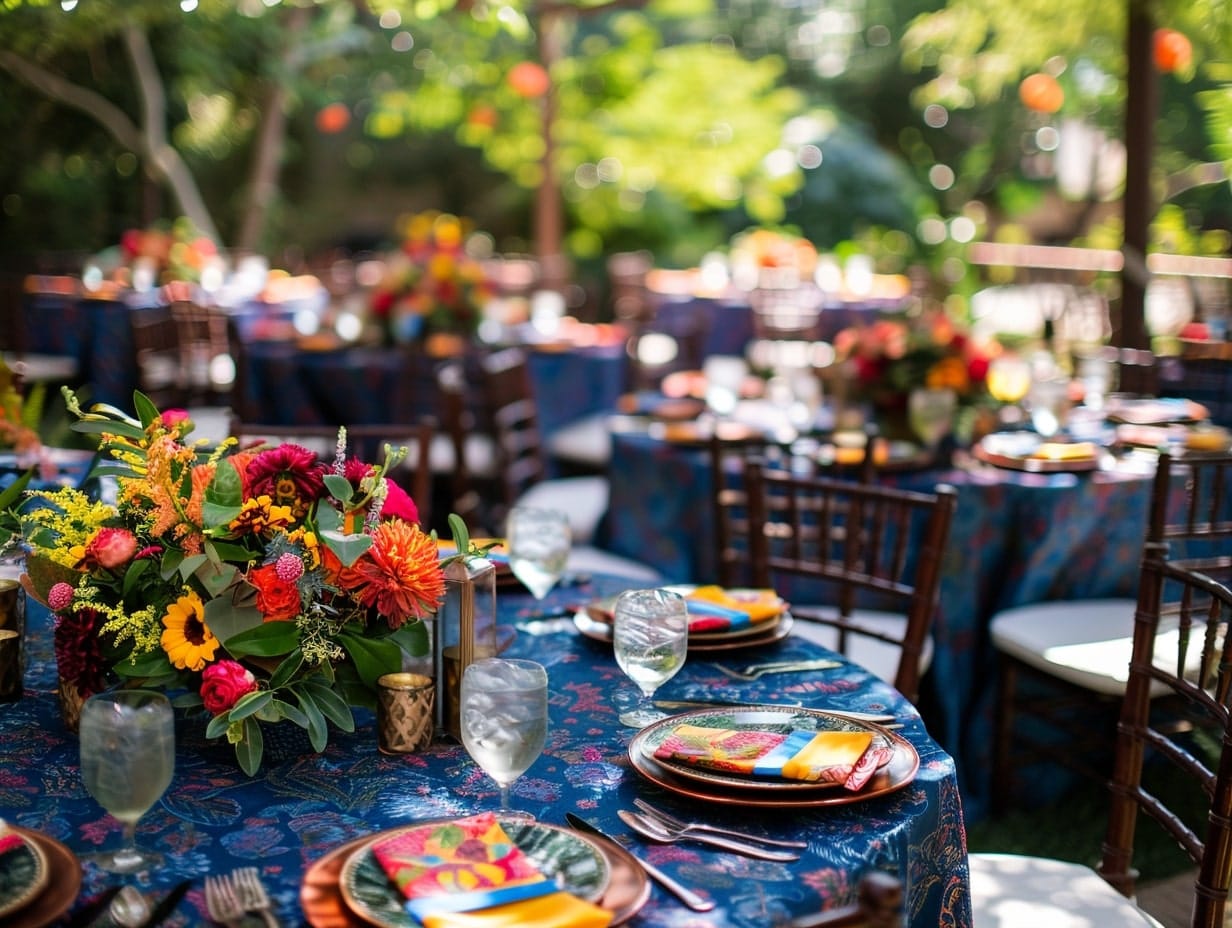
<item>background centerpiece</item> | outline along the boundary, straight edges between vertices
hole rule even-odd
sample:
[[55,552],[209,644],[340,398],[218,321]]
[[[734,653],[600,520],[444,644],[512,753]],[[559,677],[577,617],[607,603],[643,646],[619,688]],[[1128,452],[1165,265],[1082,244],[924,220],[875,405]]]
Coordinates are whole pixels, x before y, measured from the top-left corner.
[[352,706],[374,707],[377,678],[402,669],[404,653],[426,654],[427,634],[419,620],[435,611],[445,587],[435,538],[420,530],[416,503],[384,475],[404,451],[387,449],[385,461],[373,465],[347,456],[344,430],[331,462],[294,443],[241,450],[232,438],[213,448],[186,440],[193,425],[182,411],[161,412],[142,394],[135,394],[137,419],[105,406],[83,411],[68,390],[64,391],[77,430],[98,435],[105,460],[94,473],[116,479],[115,503],[104,502],[76,488],[27,491],[25,478],[0,496],[0,539],[27,550],[26,590],[56,613],[55,647],[62,692],[82,699],[113,685],[136,685],[169,691],[175,705],[200,714],[209,738],[227,737],[247,774],[259,769],[264,746],[263,724],[289,722],[305,729],[314,751],[325,749],[329,723],[353,731]]
[[972,414],[990,398],[985,384],[990,361],[1000,350],[995,343],[979,343],[942,310],[927,310],[916,314],[882,318],[868,325],[846,328],[835,335],[836,361],[848,364],[849,376],[845,383],[849,400],[866,403],[885,437],[893,439],[916,439],[908,419],[912,393],[923,391],[950,391],[953,395],[953,408],[958,410],[956,428],[960,433],[970,431]]
[[395,344],[426,342],[434,336],[470,340],[482,320],[485,307],[496,290],[485,274],[482,263],[467,251],[468,240],[473,233],[467,221],[446,213],[429,211],[411,216],[405,223],[403,241],[400,250],[389,258],[385,277],[371,295],[371,312],[381,326],[385,342]]

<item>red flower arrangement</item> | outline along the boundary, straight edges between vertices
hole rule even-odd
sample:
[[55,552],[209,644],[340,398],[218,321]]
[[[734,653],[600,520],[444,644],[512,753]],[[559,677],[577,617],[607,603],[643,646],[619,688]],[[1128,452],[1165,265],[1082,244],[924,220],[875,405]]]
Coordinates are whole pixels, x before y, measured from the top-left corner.
[[388,341],[404,344],[437,333],[472,336],[482,319],[484,308],[495,292],[493,284],[487,279],[482,264],[467,252],[468,224],[457,216],[430,211],[412,216],[406,221],[401,251],[389,259],[386,276],[371,296],[371,313],[381,323]]
[[60,677],[85,697],[119,682],[173,691],[177,707],[205,709],[207,737],[227,737],[244,771],[252,774],[262,762],[264,724],[287,721],[305,728],[316,751],[325,748],[329,721],[345,731],[354,729],[353,706],[374,707],[376,678],[401,669],[404,655],[426,653],[426,632],[419,620],[435,611],[445,592],[436,538],[420,530],[416,503],[384,476],[405,451],[387,451],[387,460],[377,465],[348,458],[343,431],[332,461],[294,444],[240,450],[232,439],[215,448],[188,441],[188,418],[159,412],[142,394],[135,395],[138,419],[106,407],[86,413],[65,390],[77,430],[98,435],[119,489],[115,505],[92,500],[76,488],[26,492],[24,478],[0,496],[0,545],[27,549],[26,589],[56,614],[55,647]]

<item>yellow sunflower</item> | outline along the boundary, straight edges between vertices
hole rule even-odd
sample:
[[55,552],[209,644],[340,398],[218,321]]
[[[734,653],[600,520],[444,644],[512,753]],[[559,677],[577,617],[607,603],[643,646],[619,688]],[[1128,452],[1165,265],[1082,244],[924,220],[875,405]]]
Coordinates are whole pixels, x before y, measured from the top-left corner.
[[164,630],[159,641],[175,668],[201,671],[207,663],[213,660],[219,643],[204,621],[204,607],[199,595],[193,591],[186,591],[185,595],[169,606],[162,620]]

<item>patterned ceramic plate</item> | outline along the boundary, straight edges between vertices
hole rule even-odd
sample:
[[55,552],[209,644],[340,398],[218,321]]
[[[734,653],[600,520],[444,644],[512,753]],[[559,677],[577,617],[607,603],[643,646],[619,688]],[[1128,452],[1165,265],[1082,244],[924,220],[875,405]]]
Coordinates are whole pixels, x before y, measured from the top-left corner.
[[[733,636],[720,634],[700,635],[690,635],[687,652],[691,654],[731,651],[741,651],[782,640],[790,634],[794,624],[794,619],[790,612],[784,612],[777,617],[777,621],[760,623],[761,627],[754,628],[753,633]],[[576,613],[573,618],[574,625],[583,636],[595,641],[608,644],[612,643],[612,628],[610,623],[598,620],[585,609]]]
[[[518,847],[529,856],[541,873],[565,891],[588,901],[597,902],[607,889],[611,876],[608,858],[592,843],[574,831],[536,822],[501,821],[502,827]],[[403,898],[371,852],[372,844],[427,823],[422,823],[382,832],[374,836],[348,857],[339,876],[339,887],[346,903],[357,915],[382,928],[419,928],[419,923],[403,907]]]
[[21,846],[0,856],[0,917],[16,911],[31,901],[47,884],[49,873],[46,858],[42,850],[35,842],[23,838]]
[[[636,769],[643,773],[653,769],[665,773],[673,779],[698,784],[697,788],[727,791],[744,795],[769,794],[800,797],[825,793],[857,796],[891,783],[896,788],[909,782],[918,769],[919,755],[906,740],[879,726],[806,708],[764,706],[756,709],[701,709],[666,718],[639,731],[629,743],[629,755]],[[678,725],[686,723],[710,728],[786,732],[794,730],[871,732],[874,736],[873,745],[892,748],[888,760],[865,788],[850,792],[830,783],[825,784],[743,776],[698,767],[668,759],[654,758],[654,752]]]

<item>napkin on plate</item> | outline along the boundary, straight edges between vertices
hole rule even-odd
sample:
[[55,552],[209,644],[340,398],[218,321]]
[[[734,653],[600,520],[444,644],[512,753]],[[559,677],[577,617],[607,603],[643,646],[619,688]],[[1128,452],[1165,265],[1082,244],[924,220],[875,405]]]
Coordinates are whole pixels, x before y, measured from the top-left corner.
[[17,850],[25,846],[25,839],[20,833],[9,827],[3,819],[0,819],[0,858],[9,852]]
[[405,909],[428,928],[500,928],[505,925],[532,924],[552,928],[601,928],[609,923],[612,913],[558,890],[554,882],[547,880],[527,855],[510,839],[493,813],[482,813],[461,819],[409,829],[372,845],[372,853],[391,880],[408,900]]
[[785,605],[773,590],[765,589],[742,591],[737,595],[717,585],[707,585],[698,587],[686,596],[690,632],[712,632],[742,629],[772,619],[784,611]]
[[753,730],[721,729],[686,724],[675,727],[654,752],[655,759],[669,760],[726,773],[760,777],[772,777],[825,784],[840,784],[853,791],[864,786],[877,768],[889,758],[890,748],[872,747],[874,733],[865,731],[831,731],[817,732],[798,730],[788,733]]

